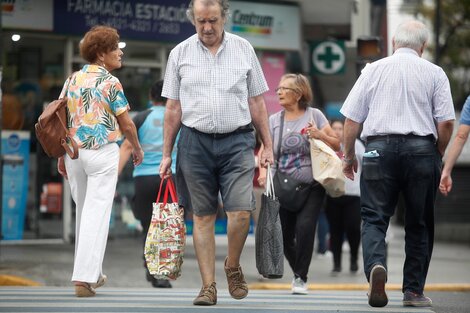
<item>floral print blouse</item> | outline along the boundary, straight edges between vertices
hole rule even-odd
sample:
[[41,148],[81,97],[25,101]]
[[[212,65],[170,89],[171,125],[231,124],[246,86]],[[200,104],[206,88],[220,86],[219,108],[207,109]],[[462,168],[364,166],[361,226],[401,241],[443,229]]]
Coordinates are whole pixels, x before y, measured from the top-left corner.
[[106,144],[119,141],[123,137],[116,117],[130,109],[129,104],[124,94],[122,85],[118,79],[112,75],[103,67],[95,65],[85,65],[82,69],[73,74],[65,83],[60,96],[62,98],[66,91],[68,113],[67,124],[71,134],[78,144],[79,148],[86,149],[97,149]]

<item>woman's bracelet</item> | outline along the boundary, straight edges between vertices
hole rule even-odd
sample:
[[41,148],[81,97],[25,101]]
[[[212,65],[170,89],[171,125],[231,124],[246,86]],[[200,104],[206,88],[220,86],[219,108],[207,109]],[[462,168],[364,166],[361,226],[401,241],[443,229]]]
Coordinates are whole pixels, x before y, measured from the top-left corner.
[[354,157],[350,159],[344,158],[343,157],[343,161],[346,165],[350,165],[354,163],[353,162],[356,160],[355,155]]

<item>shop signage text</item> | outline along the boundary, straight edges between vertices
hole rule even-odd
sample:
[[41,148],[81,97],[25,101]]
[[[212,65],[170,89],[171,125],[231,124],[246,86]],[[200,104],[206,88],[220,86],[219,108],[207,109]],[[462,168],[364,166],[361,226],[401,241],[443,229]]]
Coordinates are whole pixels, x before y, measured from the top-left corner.
[[300,30],[301,21],[299,7],[295,5],[278,5],[266,3],[231,1],[230,4],[231,17],[226,24],[225,29],[246,39],[256,48],[263,49],[286,50],[300,50],[301,45]]
[[144,0],[140,1],[122,0],[66,0],[68,1],[54,0],[54,32],[59,33],[83,35],[89,28],[95,25],[107,25],[117,28],[122,38],[160,41],[167,42],[179,42],[194,34],[194,27],[186,17],[187,1],[181,0]]
[[239,10],[235,10],[233,13],[232,22],[233,24],[232,29],[238,32],[242,32],[264,34],[272,34],[272,29],[274,17],[270,16],[266,15],[266,16],[256,14],[252,12],[248,14],[244,14]]

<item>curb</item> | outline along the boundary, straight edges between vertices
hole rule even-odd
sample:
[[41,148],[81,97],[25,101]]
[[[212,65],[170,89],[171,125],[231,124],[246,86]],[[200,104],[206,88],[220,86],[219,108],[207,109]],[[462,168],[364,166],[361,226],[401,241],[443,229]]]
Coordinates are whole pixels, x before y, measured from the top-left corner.
[[42,284],[22,277],[11,275],[0,275],[0,286],[42,286]]
[[[353,291],[368,290],[369,286],[368,284],[309,284],[308,287],[311,290],[326,290]],[[470,284],[464,283],[459,284],[453,283],[438,283],[434,284],[427,284],[424,291],[463,292],[470,292]],[[0,286],[44,286],[41,283],[17,276],[11,275],[0,275]],[[254,290],[291,290],[291,284],[285,283],[254,283],[248,285],[249,289]],[[399,284],[387,284],[385,289],[392,291],[401,291],[403,285]]]
[[[308,286],[309,290],[335,290],[352,291],[363,290],[367,291],[369,288],[369,284],[309,284]],[[470,292],[470,284],[463,283],[459,284],[449,283],[438,283],[434,284],[427,284],[424,291],[435,291],[458,292]],[[249,284],[248,288],[254,290],[291,290],[291,284],[285,283],[252,283],[254,284]],[[401,291],[402,289],[402,284],[386,284],[386,290]]]

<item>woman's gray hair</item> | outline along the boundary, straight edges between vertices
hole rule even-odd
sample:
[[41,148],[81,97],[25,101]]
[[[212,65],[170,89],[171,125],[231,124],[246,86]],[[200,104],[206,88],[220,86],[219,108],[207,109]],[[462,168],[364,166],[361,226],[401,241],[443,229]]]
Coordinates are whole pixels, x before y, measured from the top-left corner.
[[[203,2],[203,4],[207,6],[212,5],[215,3],[217,3],[220,5],[222,18],[228,17],[229,15],[229,1],[227,0],[198,0]],[[186,14],[189,20],[194,24],[195,21],[194,16],[194,4],[195,0],[191,0],[186,11]]]
[[425,25],[418,21],[410,21],[402,23],[398,26],[394,36],[395,48],[405,47],[410,48],[414,50],[419,51],[424,44],[428,41],[429,35],[428,31]]

